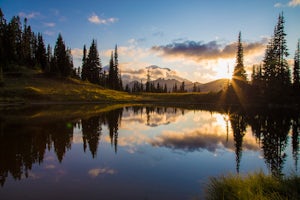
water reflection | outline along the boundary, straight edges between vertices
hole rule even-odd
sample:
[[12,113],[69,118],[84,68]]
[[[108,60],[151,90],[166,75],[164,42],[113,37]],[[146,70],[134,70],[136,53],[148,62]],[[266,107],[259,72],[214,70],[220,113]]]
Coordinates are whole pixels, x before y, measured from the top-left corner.
[[[235,170],[239,174],[243,151],[263,152],[263,157],[268,168],[273,175],[278,176],[282,175],[287,156],[287,149],[290,137],[293,161],[297,171],[299,147],[300,117],[299,113],[288,110],[274,110],[270,113],[266,110],[257,110],[245,111],[229,109],[216,111],[194,110],[179,108],[155,107],[151,106],[145,107],[134,106],[114,109],[87,114],[85,111],[71,114],[59,112],[51,115],[44,115],[52,112],[48,110],[37,111],[34,113],[19,111],[15,113],[11,111],[3,112],[0,117],[0,183],[3,187],[9,174],[16,180],[20,180],[29,176],[34,164],[40,164],[44,162],[46,152],[51,150],[55,152],[57,160],[62,163],[66,154],[77,141],[75,130],[80,132],[82,147],[84,152],[90,151],[91,158],[96,159],[99,155],[100,141],[111,143],[113,152],[118,153],[118,147],[128,147],[128,153],[134,154],[140,146],[147,145],[153,148],[165,148],[173,151],[190,152],[210,152],[215,155],[222,151],[231,151],[235,153]],[[116,174],[117,170],[107,167],[96,167],[88,171],[89,177],[96,177],[102,174]]]

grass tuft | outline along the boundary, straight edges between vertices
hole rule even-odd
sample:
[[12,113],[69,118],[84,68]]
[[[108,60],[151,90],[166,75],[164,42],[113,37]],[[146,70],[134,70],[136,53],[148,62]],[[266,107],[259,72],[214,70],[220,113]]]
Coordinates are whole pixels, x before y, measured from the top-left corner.
[[245,176],[237,175],[230,175],[218,177],[219,178],[213,177],[211,178],[206,188],[206,199],[211,200],[246,200],[250,199],[261,200],[296,200],[300,199],[300,177],[294,175],[288,176],[290,177],[277,178],[270,175],[266,175],[261,172],[257,173],[249,174]]

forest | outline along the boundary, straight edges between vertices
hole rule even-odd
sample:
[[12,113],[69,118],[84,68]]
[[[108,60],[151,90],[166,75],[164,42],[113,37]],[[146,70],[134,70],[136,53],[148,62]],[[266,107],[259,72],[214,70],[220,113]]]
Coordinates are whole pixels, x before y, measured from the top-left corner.
[[[174,85],[172,90],[168,91],[166,85],[154,85],[148,75],[146,84],[137,81],[132,88],[123,85],[121,73],[119,68],[118,51],[117,45],[115,45],[115,50],[111,52],[111,56],[108,71],[104,70],[100,59],[96,40],[93,39],[88,51],[86,45],[83,46],[82,66],[78,68],[74,68],[71,50],[65,43],[61,34],[58,35],[54,48],[45,44],[42,34],[33,32],[25,17],[23,24],[19,16],[15,16],[8,22],[7,22],[1,9],[0,10],[0,83],[1,87],[5,87],[5,76],[18,76],[21,69],[26,69],[41,70],[45,77],[73,78],[99,85],[105,88],[132,93],[181,93],[186,92],[184,81],[180,86]],[[300,56],[300,45],[298,40],[293,66],[289,65],[288,58],[289,54],[286,39],[286,34],[284,29],[285,21],[283,13],[280,13],[272,35],[266,47],[264,58],[259,65],[253,65],[251,77],[248,77],[245,69],[242,35],[239,31],[236,49],[236,61],[232,77],[225,88],[216,95],[223,104],[274,104],[295,105],[300,99],[300,66],[299,62]],[[195,85],[192,93],[201,93]]]

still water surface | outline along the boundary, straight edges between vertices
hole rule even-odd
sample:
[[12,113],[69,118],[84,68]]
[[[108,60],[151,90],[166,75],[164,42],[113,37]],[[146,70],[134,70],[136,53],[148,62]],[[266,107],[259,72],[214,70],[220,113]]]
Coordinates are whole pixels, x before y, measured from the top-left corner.
[[260,171],[277,175],[297,172],[298,165],[299,135],[299,115],[294,115],[287,111],[281,111],[270,113],[254,113],[247,114],[237,111],[218,111],[190,109],[167,107],[120,107],[116,109],[110,109],[98,106],[64,108],[63,107],[10,110],[1,111],[0,118],[0,199],[157,199],[203,199],[204,189],[209,177],[232,173],[244,174],[249,172]]

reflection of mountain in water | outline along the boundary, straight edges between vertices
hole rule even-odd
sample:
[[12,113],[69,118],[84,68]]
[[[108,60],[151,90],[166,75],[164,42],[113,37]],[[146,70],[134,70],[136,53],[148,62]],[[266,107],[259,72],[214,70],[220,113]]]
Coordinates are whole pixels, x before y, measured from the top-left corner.
[[[10,115],[8,116],[2,111],[0,118],[0,182],[3,186],[9,174],[16,180],[27,177],[34,163],[42,163],[46,150],[53,149],[56,154],[58,161],[62,162],[67,151],[71,149],[73,139],[74,127],[80,128],[82,132],[83,151],[89,150],[94,159],[97,155],[99,142],[103,132],[102,127],[107,126],[111,144],[117,153],[118,139],[118,132],[123,117],[125,123],[132,121],[138,122],[151,127],[165,125],[171,123],[177,122],[178,117],[183,115],[187,110],[175,108],[155,107],[148,107],[131,107],[121,108],[105,112],[101,112],[93,115],[70,118],[59,114],[55,117],[51,116],[41,119],[38,117],[22,116],[21,112],[14,116]],[[300,117],[298,113],[284,110],[272,111],[272,113],[252,110],[251,113],[236,111],[227,111],[233,135],[233,141],[228,140],[226,136],[207,134],[201,128],[180,134],[175,132],[167,131],[148,142],[154,146],[162,146],[174,149],[180,149],[184,151],[197,151],[203,149],[213,152],[221,145],[225,148],[234,149],[236,156],[236,165],[238,173],[242,154],[243,148],[257,151],[258,146],[244,139],[247,125],[252,129],[253,134],[263,150],[265,160],[271,172],[277,176],[281,175],[286,156],[284,152],[287,146],[289,130],[292,134],[292,152],[296,167],[297,166],[299,147]]]

